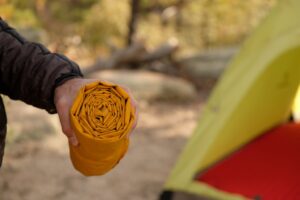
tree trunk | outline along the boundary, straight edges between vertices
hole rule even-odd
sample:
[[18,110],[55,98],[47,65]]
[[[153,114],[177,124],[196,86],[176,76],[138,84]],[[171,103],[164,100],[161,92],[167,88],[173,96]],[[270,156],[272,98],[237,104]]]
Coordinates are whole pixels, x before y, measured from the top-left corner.
[[127,39],[127,46],[129,46],[133,43],[134,39],[136,33],[137,25],[139,10],[140,0],[131,0],[131,15],[128,27],[129,27],[129,29]]

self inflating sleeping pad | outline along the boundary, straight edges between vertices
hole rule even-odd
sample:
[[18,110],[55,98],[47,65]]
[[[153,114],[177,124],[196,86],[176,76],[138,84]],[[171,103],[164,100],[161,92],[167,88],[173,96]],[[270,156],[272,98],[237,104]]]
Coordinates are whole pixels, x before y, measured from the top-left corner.
[[107,172],[117,164],[127,151],[129,142],[129,134],[135,121],[135,108],[132,106],[130,97],[124,89],[117,85],[105,82],[96,81],[96,82],[90,83],[81,88],[71,108],[70,113],[71,123],[79,142],[79,145],[75,147],[69,144],[71,160],[75,168],[83,174],[88,176],[95,175],[101,175]]

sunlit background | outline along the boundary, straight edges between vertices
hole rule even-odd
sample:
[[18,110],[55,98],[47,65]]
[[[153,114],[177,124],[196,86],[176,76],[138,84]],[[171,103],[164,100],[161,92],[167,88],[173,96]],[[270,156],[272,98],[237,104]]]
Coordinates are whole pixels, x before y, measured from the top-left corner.
[[64,54],[79,64],[86,76],[113,81],[129,87],[139,102],[140,117],[138,126],[131,136],[131,145],[128,153],[118,166],[106,175],[99,177],[86,178],[75,171],[69,159],[67,140],[63,135],[56,115],[50,115],[31,106],[5,98],[6,109],[9,118],[7,143],[3,166],[0,172],[0,200],[38,200],[42,199],[57,200],[85,200],[92,199],[115,200],[155,200],[179,154],[201,115],[201,111],[211,90],[226,67],[243,42],[276,3],[276,0],[130,0],[0,0],[0,16],[29,40],[42,43],[53,51]]

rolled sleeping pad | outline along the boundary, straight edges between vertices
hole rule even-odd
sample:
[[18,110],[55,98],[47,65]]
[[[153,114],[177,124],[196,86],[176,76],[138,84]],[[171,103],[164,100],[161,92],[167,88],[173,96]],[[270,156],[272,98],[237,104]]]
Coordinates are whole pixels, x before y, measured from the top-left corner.
[[71,124],[79,141],[79,145],[75,147],[69,144],[70,153],[70,157],[74,167],[80,172],[86,176],[103,175],[117,165],[118,163],[127,151],[129,143],[129,135],[135,122],[135,107],[132,106],[130,97],[126,91],[120,86],[106,82],[97,81],[87,84],[81,88],[70,110],[70,114]]

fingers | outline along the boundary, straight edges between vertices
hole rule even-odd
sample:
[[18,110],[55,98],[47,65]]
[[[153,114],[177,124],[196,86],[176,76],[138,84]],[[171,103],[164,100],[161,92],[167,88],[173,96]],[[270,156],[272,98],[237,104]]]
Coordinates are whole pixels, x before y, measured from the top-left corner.
[[132,130],[135,129],[136,125],[137,127],[138,117],[138,107],[137,102],[134,98],[131,92],[127,87],[123,86],[121,86],[129,95],[131,100],[130,102],[132,107],[134,108],[135,112],[135,122],[133,123]]
[[138,115],[139,111],[138,113],[138,107],[136,101],[133,99],[131,102],[132,105],[135,109],[135,121],[133,125],[133,126],[132,130],[133,128],[134,130],[137,125],[138,119]]
[[66,135],[69,141],[73,146],[77,146],[78,145],[78,141],[74,132],[71,126],[69,112],[70,107],[68,105],[68,100],[66,100],[62,99],[61,101],[57,103],[57,110],[63,133]]

